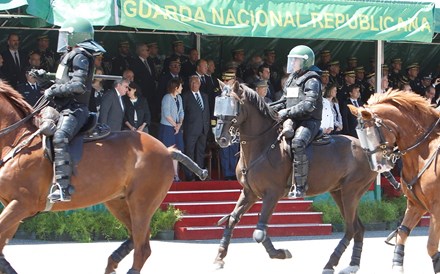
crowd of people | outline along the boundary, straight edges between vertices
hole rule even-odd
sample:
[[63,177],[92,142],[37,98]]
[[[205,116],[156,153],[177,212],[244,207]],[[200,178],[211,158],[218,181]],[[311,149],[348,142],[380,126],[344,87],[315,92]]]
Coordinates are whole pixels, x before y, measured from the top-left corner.
[[[214,142],[211,127],[215,125],[214,108],[215,97],[221,94],[216,75],[216,63],[211,59],[200,58],[198,50],[194,47],[187,50],[183,41],[178,40],[171,43],[171,53],[164,59],[160,53],[158,42],[139,42],[134,47],[134,52],[129,41],[119,41],[117,55],[110,57],[107,53],[94,56],[94,73],[99,74],[123,76],[121,80],[111,81],[95,78],[92,83],[92,91],[89,103],[89,110],[98,113],[100,122],[108,124],[112,131],[130,130],[147,132],[160,140],[166,145],[175,145],[194,160],[201,166],[205,166],[205,152]],[[348,57],[345,65],[333,57],[330,50],[320,50],[315,63],[322,84],[323,104],[321,127],[326,134],[348,134],[356,137],[356,118],[349,113],[347,104],[362,106],[376,90],[374,60],[367,66],[358,63],[357,57]],[[7,81],[23,95],[30,105],[34,105],[44,91],[29,73],[31,69],[43,69],[49,72],[55,72],[61,56],[53,50],[47,35],[42,35],[37,38],[37,47],[29,53],[21,51],[19,34],[12,33],[8,36],[6,49],[0,53],[0,77]],[[233,49],[229,61],[221,65],[223,71],[219,74],[222,81],[237,80],[254,88],[267,103],[278,101],[284,92],[286,81],[289,76],[286,66],[278,66],[286,60],[277,61],[275,49],[267,49],[260,54],[246,56],[246,49]],[[440,101],[439,80],[440,70],[420,75],[420,66],[416,63],[408,63],[403,70],[403,59],[394,57],[389,64],[382,65],[381,90],[391,88],[415,92],[425,97],[434,105],[439,105]],[[238,145],[231,149],[219,149],[223,175],[226,179],[235,179],[235,167],[237,160]],[[184,170],[185,180],[195,180],[194,176],[188,171]],[[175,180],[180,181],[178,166],[175,162]]]

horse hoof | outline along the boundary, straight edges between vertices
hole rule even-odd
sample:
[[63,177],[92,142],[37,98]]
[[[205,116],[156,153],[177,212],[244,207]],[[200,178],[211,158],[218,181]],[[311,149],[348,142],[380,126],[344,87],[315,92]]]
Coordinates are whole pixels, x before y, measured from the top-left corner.
[[340,271],[339,274],[350,274],[357,273],[358,269],[359,271],[359,266],[350,266]]
[[224,263],[225,265],[224,261],[216,261],[214,262],[215,266],[215,270],[219,270],[224,268]]
[[334,270],[332,269],[324,269],[322,272],[322,274],[334,274]]
[[404,273],[404,269],[403,266],[393,266],[392,271],[392,273],[398,274],[402,274]]
[[255,229],[253,233],[253,237],[256,242],[259,243],[263,242],[265,240],[266,236],[266,231],[258,229]]
[[288,259],[292,258],[292,255],[289,250],[283,249],[278,249],[280,250],[275,250],[275,252],[269,254],[269,257],[272,259]]
[[200,176],[199,177],[202,181],[206,180],[208,178],[209,174],[207,169],[203,169]]

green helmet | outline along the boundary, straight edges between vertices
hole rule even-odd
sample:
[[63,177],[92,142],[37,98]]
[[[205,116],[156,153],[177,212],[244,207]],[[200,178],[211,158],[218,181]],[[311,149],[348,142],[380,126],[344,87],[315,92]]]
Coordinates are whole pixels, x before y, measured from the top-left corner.
[[304,71],[309,69],[313,66],[315,61],[315,57],[314,53],[312,49],[308,47],[303,45],[300,45],[295,47],[289,52],[288,57],[287,69],[287,73],[291,73],[296,72],[300,70]]
[[63,52],[67,51],[68,47],[73,47],[82,42],[88,40],[93,40],[94,36],[94,30],[92,24],[87,20],[83,18],[73,18],[68,20],[63,24],[59,30],[58,47],[58,52]]

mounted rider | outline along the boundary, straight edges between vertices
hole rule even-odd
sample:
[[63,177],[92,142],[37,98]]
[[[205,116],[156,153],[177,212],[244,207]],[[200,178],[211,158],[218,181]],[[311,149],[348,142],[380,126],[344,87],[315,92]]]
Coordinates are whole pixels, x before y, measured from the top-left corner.
[[[45,90],[44,95],[47,99],[52,100],[60,114],[58,125],[53,137],[54,153],[54,167],[55,171],[53,191],[48,195],[48,199],[52,202],[65,201],[70,201],[74,189],[70,184],[72,172],[72,160],[69,151],[69,143],[85,124],[89,116],[88,105],[91,90],[91,86],[94,70],[94,57],[105,52],[103,48],[93,40],[94,36],[94,30],[92,24],[87,20],[83,18],[74,18],[66,21],[59,30],[58,47],[58,52],[65,52],[57,69],[55,84]],[[73,73],[70,79],[69,72]]]
[[290,75],[286,82],[283,95],[280,101],[286,100],[286,108],[279,111],[280,119],[287,119],[283,124],[283,135],[288,139],[293,137],[291,144],[293,152],[293,168],[294,172],[292,186],[288,194],[289,198],[303,198],[307,189],[307,181],[309,164],[305,149],[310,144],[320,128],[323,105],[322,100],[321,82],[319,73],[320,69],[314,65],[315,59],[314,52],[308,46],[300,45],[293,48],[288,55],[287,71]]

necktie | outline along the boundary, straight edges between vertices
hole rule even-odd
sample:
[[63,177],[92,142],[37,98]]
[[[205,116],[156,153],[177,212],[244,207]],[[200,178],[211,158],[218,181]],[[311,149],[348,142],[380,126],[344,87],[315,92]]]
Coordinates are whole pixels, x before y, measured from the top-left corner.
[[120,103],[122,111],[124,111],[124,104],[122,100],[122,96],[118,96],[119,98]]
[[151,69],[148,63],[147,59],[146,58],[144,61],[145,66],[146,66],[148,71],[150,74],[151,76],[152,72],[151,74]]
[[194,95],[196,95],[196,100],[198,104],[202,110],[204,109],[203,106],[202,99],[201,101],[200,94],[198,92]]
[[14,56],[15,62],[17,67],[20,67],[19,59],[17,53],[17,51],[15,51]]
[[202,74],[201,79],[202,84],[205,84],[205,76],[203,75]]
[[35,92],[37,90],[37,86],[34,84],[32,84],[32,87]]
[[359,107],[359,106],[356,100],[353,100],[353,102],[354,106]]

